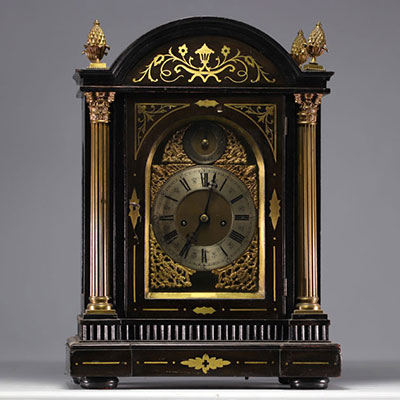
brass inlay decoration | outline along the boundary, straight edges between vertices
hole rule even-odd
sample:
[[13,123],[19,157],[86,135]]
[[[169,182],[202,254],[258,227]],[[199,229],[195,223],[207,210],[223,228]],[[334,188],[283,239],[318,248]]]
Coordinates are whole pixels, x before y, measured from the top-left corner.
[[231,364],[231,362],[227,360],[221,358],[211,357],[207,354],[203,354],[203,357],[190,358],[184,361],[181,361],[181,364],[186,366],[190,368],[194,368],[196,370],[202,370],[203,374],[207,374],[210,369],[214,370],[218,368],[223,368],[223,367]]
[[220,104],[215,100],[211,100],[205,99],[203,100],[198,100],[198,101],[193,104],[196,104],[198,107],[213,108]]
[[232,103],[230,104],[225,104],[225,106],[242,114],[252,121],[262,133],[266,139],[272,152],[275,163],[277,160],[277,121],[276,123],[277,108],[276,104],[250,104]]
[[172,113],[190,106],[189,104],[175,103],[135,103],[135,135],[134,148],[135,158],[136,158],[141,145],[144,139],[150,130],[164,118]]
[[208,307],[202,306],[204,307],[197,307],[193,309],[193,312],[197,314],[206,315],[215,313],[217,311],[212,307]]
[[194,275],[196,271],[181,265],[175,262],[168,256],[167,256],[158,243],[156,239],[152,228],[150,228],[150,286],[152,289],[189,287],[193,286],[190,280],[190,276]]
[[210,79],[220,83],[222,79],[226,79],[234,83],[239,84],[246,82],[254,84],[259,82],[274,83],[276,78],[270,78],[268,72],[264,71],[264,67],[259,64],[252,55],[243,55],[238,48],[235,54],[231,55],[231,48],[225,45],[220,49],[220,54],[210,57],[217,53],[205,43],[202,46],[194,51],[188,48],[186,44],[179,45],[177,53],[171,46],[166,54],[157,54],[139,75],[139,76],[132,79],[135,84],[144,80],[151,82],[158,82],[160,78],[164,83],[172,83],[182,79],[190,83],[199,78],[204,84]]
[[135,244],[131,247],[133,247],[132,251],[133,265],[133,302],[136,303],[136,244]]
[[269,202],[270,204],[270,212],[269,216],[274,230],[276,230],[277,225],[280,215],[280,208],[281,210],[280,203],[280,199],[279,201],[275,188]]
[[168,361],[143,361],[143,364],[152,365],[165,365],[169,363]]
[[89,113],[91,124],[91,146],[90,187],[90,275],[89,302],[85,313],[106,314],[115,313],[111,303],[109,303],[109,228],[110,187],[109,154],[110,148],[109,141],[110,129],[108,124],[109,120],[109,105],[113,102],[115,93],[113,92],[90,92],[85,94],[89,109]]
[[273,301],[276,302],[276,247],[274,244],[273,249]]
[[268,361],[245,361],[242,363],[249,365],[267,365],[268,363]]
[[323,54],[324,52],[328,50],[326,46],[326,39],[324,31],[323,31],[321,22],[318,22],[313,30],[310,35],[307,42],[307,50],[312,58],[309,64],[305,65],[303,68],[304,71],[323,71],[325,70],[322,65],[318,64],[316,58]]
[[327,365],[331,364],[329,362],[321,361],[293,361],[292,364],[295,365]]
[[225,267],[220,268],[210,271],[214,274],[218,276],[218,283],[215,285],[216,289],[222,289],[238,291],[258,291],[258,235],[255,235],[247,251],[233,263]]
[[232,312],[240,312],[257,311],[261,311],[265,312],[268,311],[267,308],[230,308],[229,310]]
[[146,311],[175,311],[175,312],[180,310],[178,309],[180,308],[144,308],[141,310]]
[[86,54],[86,55],[90,62],[89,68],[106,68],[106,63],[102,63],[101,60],[107,53],[110,48],[107,44],[105,36],[103,31],[98,20],[95,20],[92,28],[89,33],[87,42],[84,46],[85,50],[82,51],[82,54]]
[[293,42],[291,49],[291,55],[294,60],[297,64],[299,66],[300,66],[305,63],[310,56],[308,53],[307,48],[307,41],[304,36],[303,30],[299,30],[297,35]]
[[133,232],[134,232],[134,238],[136,242],[137,240],[136,227],[138,220],[140,217],[140,201],[137,195],[136,188],[134,188],[132,194],[129,204],[129,216],[131,220]]
[[297,302],[295,313],[323,313],[319,304],[318,291],[318,255],[317,241],[318,237],[317,226],[317,188],[316,175],[317,171],[316,156],[316,129],[318,110],[322,95],[320,94],[309,93],[305,94],[295,94],[295,101],[299,106],[297,126],[298,136],[298,195],[299,199],[298,212],[298,235],[297,240],[298,244],[297,271]]
[[119,365],[122,363],[119,361],[86,361],[82,362],[82,365]]

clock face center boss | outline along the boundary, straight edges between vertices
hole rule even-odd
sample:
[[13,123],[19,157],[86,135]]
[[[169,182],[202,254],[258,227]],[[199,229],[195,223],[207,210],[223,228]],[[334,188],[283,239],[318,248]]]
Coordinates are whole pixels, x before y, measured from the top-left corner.
[[230,172],[215,166],[193,166],[185,169],[170,177],[162,187],[156,196],[153,208],[152,223],[155,235],[161,247],[172,259],[180,264],[200,271],[212,270],[230,264],[246,250],[253,238],[257,222],[255,207],[250,193],[245,184],[238,178]]

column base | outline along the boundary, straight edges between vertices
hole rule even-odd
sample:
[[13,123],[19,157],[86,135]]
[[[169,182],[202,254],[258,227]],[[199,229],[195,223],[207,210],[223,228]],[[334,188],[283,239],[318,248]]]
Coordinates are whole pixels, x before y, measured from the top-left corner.
[[109,297],[107,296],[92,296],[88,298],[90,302],[87,306],[86,311],[85,309],[85,314],[107,314],[116,315],[116,311],[113,308],[112,304],[108,303]]
[[322,314],[323,312],[320,305],[319,304],[319,298],[317,297],[298,297],[298,301],[299,301],[296,305],[296,310],[294,310],[294,314]]

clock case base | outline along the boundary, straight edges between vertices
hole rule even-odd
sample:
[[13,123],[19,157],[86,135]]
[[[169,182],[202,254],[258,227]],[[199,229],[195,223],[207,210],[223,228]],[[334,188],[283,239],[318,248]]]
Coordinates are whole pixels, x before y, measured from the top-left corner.
[[[293,315],[292,319],[280,320],[239,321],[197,320],[190,321],[174,320],[158,322],[147,320],[78,318],[80,336],[71,337],[67,343],[68,371],[75,383],[79,383],[84,388],[116,388],[119,377],[162,376],[245,377],[278,377],[281,383],[297,389],[326,388],[330,377],[340,376],[341,365],[340,346],[328,340],[329,321],[324,314],[314,318]],[[184,341],[181,335],[183,331],[187,333]],[[126,340],[134,336],[135,340]]]

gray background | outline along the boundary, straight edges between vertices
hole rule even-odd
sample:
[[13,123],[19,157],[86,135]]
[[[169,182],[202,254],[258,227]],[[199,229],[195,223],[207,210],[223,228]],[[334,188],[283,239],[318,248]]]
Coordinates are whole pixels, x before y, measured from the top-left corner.
[[398,184],[400,136],[398,126],[400,81],[396,73],[399,69],[400,1],[244,1],[181,1],[6,1],[0,0],[0,85],[1,91],[0,124],[0,360],[63,360],[65,337],[75,334],[80,298],[81,102],[75,98],[77,88],[71,77],[75,68],[87,67],[87,60],[80,53],[94,19],[99,18],[112,51],[106,59],[108,65],[136,38],[159,25],[182,17],[202,15],[223,16],[246,22],[270,34],[288,50],[299,28],[308,35],[318,20],[322,21],[327,37],[329,52],[319,60],[328,69],[336,72],[330,84],[333,92],[323,100],[322,143],[322,304],[332,321],[331,338],[343,345],[344,360],[400,360],[400,347],[397,340],[400,327],[398,315],[400,272],[398,263],[400,190]]

